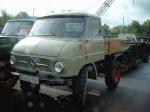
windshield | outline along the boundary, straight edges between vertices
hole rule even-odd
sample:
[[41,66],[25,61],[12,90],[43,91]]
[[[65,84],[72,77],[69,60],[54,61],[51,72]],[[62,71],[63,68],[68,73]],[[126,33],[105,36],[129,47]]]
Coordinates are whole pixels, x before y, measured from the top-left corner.
[[23,21],[14,21],[16,22],[12,21],[14,22],[7,22],[5,25],[3,30],[1,34],[6,35],[27,35],[29,32],[33,24],[33,22],[27,21],[21,22]]
[[36,21],[30,33],[30,35],[35,36],[52,36],[69,37],[79,37],[83,36],[84,28],[85,18],[81,17],[80,18],[66,17],[58,17],[54,18],[55,17],[51,18],[41,19],[36,20]]

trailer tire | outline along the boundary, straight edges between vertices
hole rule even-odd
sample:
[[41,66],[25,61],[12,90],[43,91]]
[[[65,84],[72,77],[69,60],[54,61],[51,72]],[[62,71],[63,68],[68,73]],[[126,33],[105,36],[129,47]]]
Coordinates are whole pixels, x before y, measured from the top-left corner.
[[73,92],[73,95],[79,106],[81,106],[81,107],[85,105],[86,101],[87,86],[87,83],[88,73],[86,69],[87,68],[83,68],[80,72],[79,75],[73,78],[73,84],[72,88]]
[[128,72],[129,68],[127,59],[125,58],[123,62],[121,64],[121,72],[124,73]]
[[120,80],[121,74],[121,70],[120,65],[117,61],[116,63],[112,64],[111,70],[106,73],[108,74],[105,74],[105,82],[108,88],[108,90],[112,90],[116,88]]
[[145,62],[145,63],[149,61],[149,57],[148,53],[146,53],[143,58],[143,62]]

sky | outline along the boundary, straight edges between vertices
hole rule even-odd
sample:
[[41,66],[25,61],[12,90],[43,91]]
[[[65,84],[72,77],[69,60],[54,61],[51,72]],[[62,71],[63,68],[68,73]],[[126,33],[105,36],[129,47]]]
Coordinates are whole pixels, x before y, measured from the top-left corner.
[[[15,15],[21,11],[25,11],[30,15],[32,16],[33,14],[33,8],[34,10],[34,16],[41,16],[50,15],[54,10],[54,13],[61,12],[65,10],[71,10],[81,12],[85,12],[95,14],[95,13],[105,0],[0,0],[0,10],[4,10],[4,9],[10,14]],[[102,17],[102,22],[103,24],[107,24],[111,27],[123,24],[123,17],[124,19],[124,24],[126,25],[130,24],[133,21],[131,20],[136,20],[140,22],[141,23],[146,20],[149,19],[150,19],[150,0],[134,0],[134,2],[133,4],[133,0],[115,0],[113,4],[111,6]]]

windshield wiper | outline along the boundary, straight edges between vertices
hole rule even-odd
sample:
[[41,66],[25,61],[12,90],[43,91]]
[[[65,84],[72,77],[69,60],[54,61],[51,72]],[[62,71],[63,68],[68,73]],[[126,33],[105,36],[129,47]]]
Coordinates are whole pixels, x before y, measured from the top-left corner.
[[11,33],[5,34],[7,33],[1,33],[4,35],[9,36],[13,35],[11,36],[19,36],[15,33]]

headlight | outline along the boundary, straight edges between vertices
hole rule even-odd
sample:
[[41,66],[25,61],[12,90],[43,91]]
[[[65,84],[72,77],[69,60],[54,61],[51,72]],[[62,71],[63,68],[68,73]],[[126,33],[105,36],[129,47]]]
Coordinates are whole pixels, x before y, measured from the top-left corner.
[[59,62],[56,62],[54,66],[54,69],[56,73],[60,73],[64,70],[64,66],[63,63]]
[[14,56],[11,56],[10,59],[10,64],[13,65],[15,64],[16,60]]

